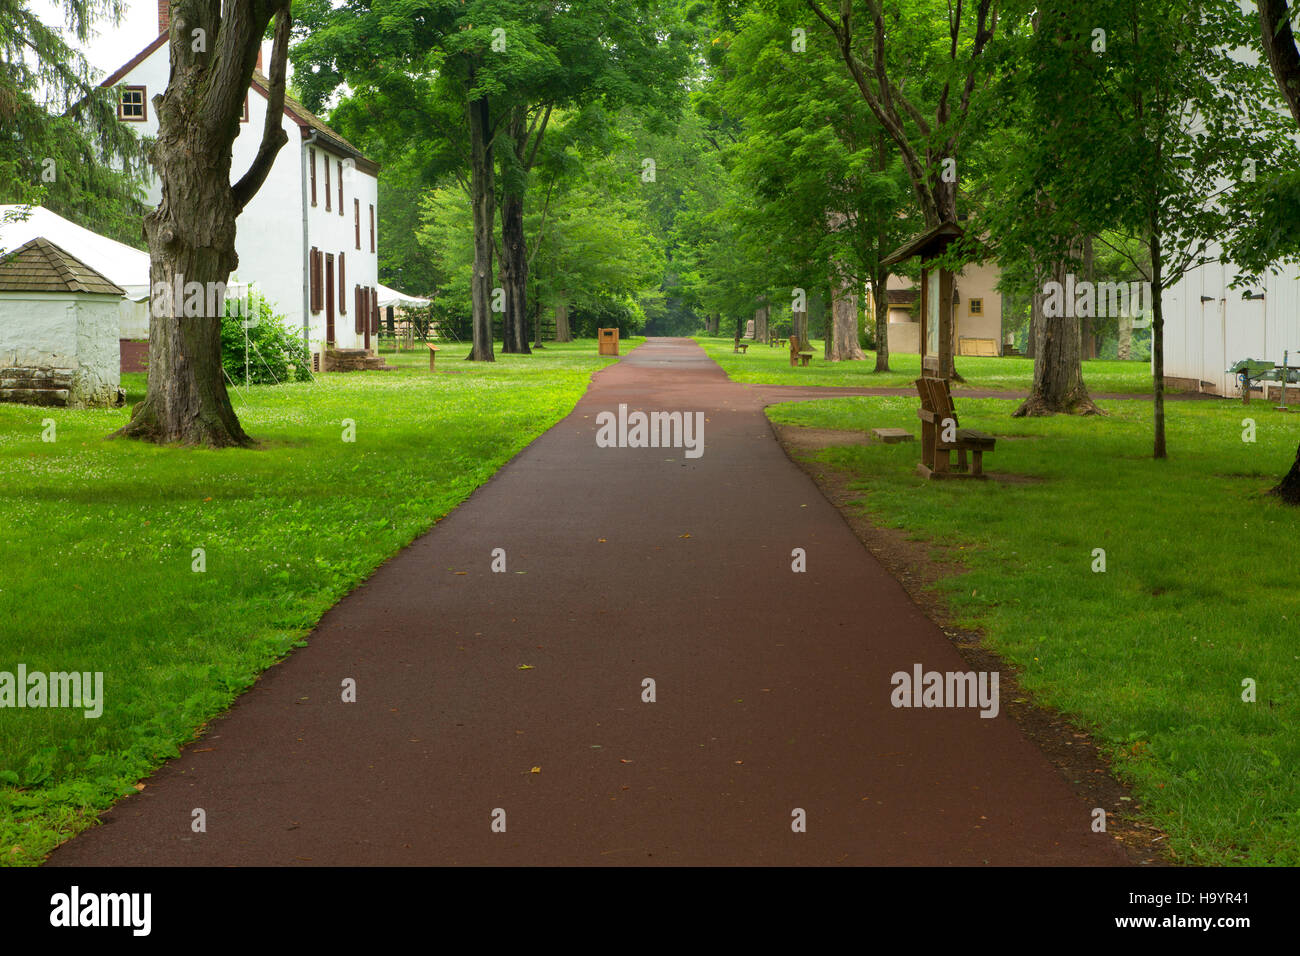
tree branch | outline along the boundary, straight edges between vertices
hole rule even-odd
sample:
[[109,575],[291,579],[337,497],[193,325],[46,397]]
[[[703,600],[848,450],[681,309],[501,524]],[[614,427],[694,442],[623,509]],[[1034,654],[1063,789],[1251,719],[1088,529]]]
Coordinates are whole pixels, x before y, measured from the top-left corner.
[[[285,90],[287,50],[292,16],[289,0],[281,0],[275,14],[276,23],[269,79],[268,100],[262,139],[258,152],[247,171],[232,189],[236,211],[241,211],[263,185],[278,153],[289,139],[283,128],[283,113]],[[255,40],[260,45],[260,32]]]
[[1300,56],[1290,23],[1291,13],[1287,0],[1256,0],[1260,16],[1263,48],[1279,88],[1287,102],[1293,116],[1300,124]]

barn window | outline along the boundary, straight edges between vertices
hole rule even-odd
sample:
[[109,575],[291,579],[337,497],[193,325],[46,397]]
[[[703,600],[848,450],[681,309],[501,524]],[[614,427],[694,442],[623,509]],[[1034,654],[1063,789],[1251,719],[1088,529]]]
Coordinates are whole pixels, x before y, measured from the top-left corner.
[[982,298],[971,298],[969,305],[969,311],[971,315],[983,315],[983,305]]
[[121,98],[119,106],[119,118],[123,120],[141,122],[147,120],[146,91],[145,86],[129,86],[122,89]]

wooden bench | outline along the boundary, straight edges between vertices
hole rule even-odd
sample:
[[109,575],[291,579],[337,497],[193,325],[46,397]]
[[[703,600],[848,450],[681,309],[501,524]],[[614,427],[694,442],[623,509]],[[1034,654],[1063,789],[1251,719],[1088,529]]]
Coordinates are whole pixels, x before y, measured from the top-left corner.
[[[928,378],[922,377],[915,382],[922,404],[917,413],[922,422],[922,445],[923,461],[918,466],[918,472],[928,478],[967,477],[984,479],[988,477],[982,471],[982,454],[994,450],[996,440],[988,434],[974,430],[960,428],[952,401],[949,383],[946,379]],[[955,468],[949,463],[952,451],[958,452],[958,463]],[[968,470],[967,451],[971,451],[972,459]],[[944,440],[945,432],[953,436],[951,441]]]
[[751,343],[747,341],[744,342],[736,340],[734,344],[733,353],[747,354],[747,349]]
[[806,367],[814,354],[811,350],[802,350],[800,341],[796,336],[789,336],[790,364],[793,368],[801,364]]

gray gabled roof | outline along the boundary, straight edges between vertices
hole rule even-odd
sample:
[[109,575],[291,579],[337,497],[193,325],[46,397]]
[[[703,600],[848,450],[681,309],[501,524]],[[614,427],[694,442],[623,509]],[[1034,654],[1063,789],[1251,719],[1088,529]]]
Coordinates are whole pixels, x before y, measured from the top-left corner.
[[37,237],[7,254],[0,256],[0,292],[32,292],[101,294],[123,296],[125,291],[98,272],[44,237]]

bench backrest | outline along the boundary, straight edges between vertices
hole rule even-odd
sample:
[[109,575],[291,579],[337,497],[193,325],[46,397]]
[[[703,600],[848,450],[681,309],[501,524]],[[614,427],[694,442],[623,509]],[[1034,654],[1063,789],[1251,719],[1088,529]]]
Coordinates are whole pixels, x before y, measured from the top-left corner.
[[957,423],[957,416],[952,403],[949,382],[945,379],[923,377],[915,381],[924,409],[933,413],[940,421],[949,417]]
[[800,343],[798,337],[792,334],[789,339],[789,346],[791,354],[797,354],[799,351]]

